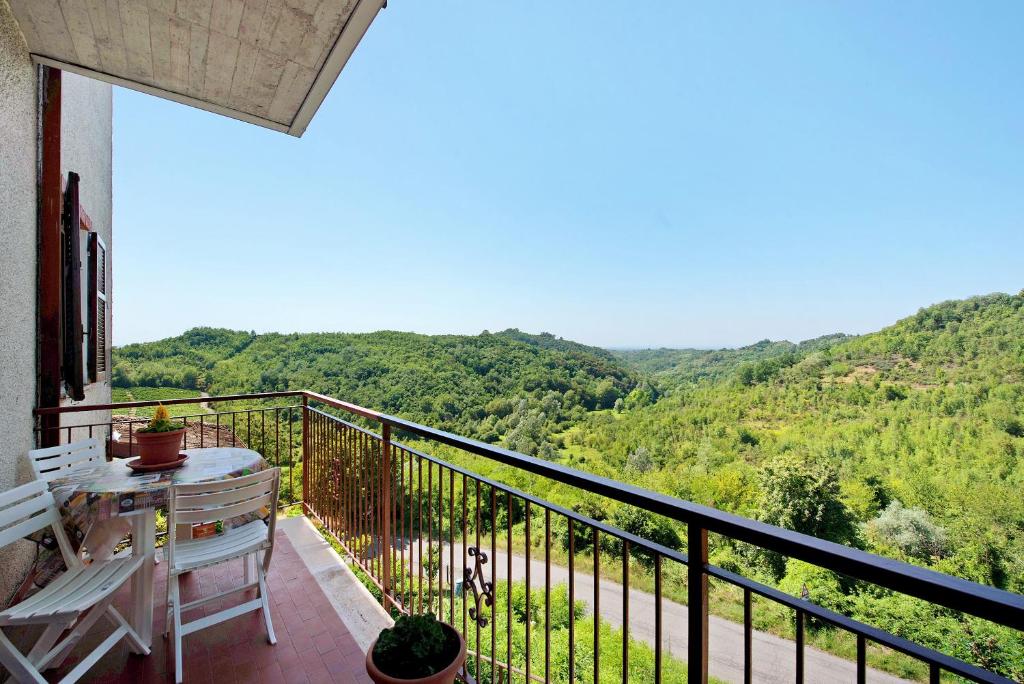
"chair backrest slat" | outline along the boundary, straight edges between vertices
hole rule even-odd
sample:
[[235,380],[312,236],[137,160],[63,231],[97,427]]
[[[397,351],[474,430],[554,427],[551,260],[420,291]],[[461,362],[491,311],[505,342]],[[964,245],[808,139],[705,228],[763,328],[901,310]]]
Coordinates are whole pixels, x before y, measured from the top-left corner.
[[[35,480],[17,487],[1,492],[0,493],[0,510],[16,503],[30,498],[40,493],[48,491],[48,485],[44,482],[39,480]],[[4,518],[2,512],[0,512],[0,525],[2,527]]]
[[211,493],[195,494],[189,495],[178,492],[176,496],[177,511],[181,512],[188,509],[207,508],[230,505],[244,502],[250,499],[270,493],[272,486],[272,482],[259,482],[243,487]]
[[[253,474],[215,482],[176,485],[172,488],[168,510],[168,528],[173,530],[176,525],[203,523],[228,520],[267,509],[270,514],[269,527],[272,536],[274,529],[280,473],[279,468],[272,468]],[[171,562],[173,563],[175,544],[174,535],[170,535],[169,543]]]
[[0,547],[6,546],[26,536],[50,526],[58,543],[66,564],[70,567],[80,562],[74,552],[63,528],[55,499],[45,482],[37,480],[0,493]]
[[48,526],[59,524],[57,517],[53,512],[44,509],[41,513],[28,517],[20,522],[6,527],[0,532],[0,548],[8,545],[16,541],[34,533]]
[[270,510],[272,502],[272,494],[268,494],[239,503],[202,509],[188,510],[176,510],[173,524],[193,524],[227,520],[260,511],[265,508]]
[[29,451],[29,459],[37,478],[46,481],[65,476],[70,469],[87,462],[99,462],[103,460],[103,454],[99,439],[94,438],[57,446]]

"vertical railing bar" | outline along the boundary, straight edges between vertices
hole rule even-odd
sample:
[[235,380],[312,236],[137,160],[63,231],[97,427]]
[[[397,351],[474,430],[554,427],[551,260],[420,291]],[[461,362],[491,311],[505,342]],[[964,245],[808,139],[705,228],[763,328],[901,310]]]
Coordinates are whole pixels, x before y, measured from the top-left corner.
[[303,474],[302,481],[303,491],[302,495],[303,501],[303,509],[307,516],[309,515],[309,499],[310,499],[308,483],[309,456],[308,435],[309,412],[308,405],[308,398],[303,394],[302,401],[302,435],[301,439],[302,449],[301,457],[303,466]]
[[[428,602],[428,613],[433,611],[433,536],[433,508],[432,504],[433,488],[433,462],[428,460],[427,465],[428,474],[427,483],[427,542],[428,564],[427,580],[428,586],[427,592]],[[421,549],[420,563],[421,575],[421,582],[423,569],[422,556],[422,546]]]
[[[406,510],[405,499],[405,460],[404,453],[398,451],[401,455],[398,459],[398,472],[400,484],[400,493],[398,497],[393,497],[396,506],[400,506],[400,509],[398,522],[401,533],[397,541],[400,545],[400,549],[399,558],[402,570],[401,569],[400,591],[404,604],[407,588],[406,584],[405,561],[405,514]],[[410,464],[410,482],[412,475],[411,462]]]
[[623,540],[623,573],[622,638],[622,680],[624,684],[628,684],[629,652],[629,597],[630,567],[630,544],[629,540]]
[[231,440],[231,445],[233,448],[237,446],[236,441],[236,416],[237,412],[231,412],[231,433],[232,431]]
[[[438,507],[437,511],[438,515],[438,530],[437,534],[438,550],[438,616],[443,619],[444,615],[444,583],[445,577],[444,566],[444,487],[443,468],[438,464]],[[448,618],[450,623],[451,617]]]
[[857,634],[857,684],[865,684],[866,680],[866,640],[863,634]]
[[932,662],[931,661],[929,669],[929,684],[939,684],[941,677],[941,669],[938,663]]
[[358,476],[358,468],[351,442],[351,431],[344,425],[342,431],[342,448],[346,465],[346,472],[348,480],[346,491],[347,501],[346,524],[346,538],[349,544],[349,548],[355,550],[356,546],[356,532],[357,516],[355,508],[357,498],[356,491],[356,484]]
[[[419,612],[423,613],[423,581],[424,577],[423,556],[423,474],[422,470],[423,462],[423,458],[416,458],[417,467],[418,487],[417,507],[418,509],[417,519],[418,577]],[[429,516],[429,479],[428,481],[428,518]]]
[[[280,409],[274,406],[275,445],[275,451],[276,467],[280,468]],[[219,426],[218,428],[218,443],[219,441]]]
[[594,594],[593,598],[594,608],[593,642],[594,674],[593,680],[594,684],[598,684],[600,680],[600,563],[599,530],[595,527],[593,531],[593,570]]
[[449,610],[449,617],[452,625],[454,626],[455,620],[455,585],[456,579],[454,570],[455,566],[454,544],[455,536],[454,500],[455,480],[455,471],[449,468],[449,576],[450,593]]
[[[462,548],[463,564],[462,563],[463,578],[468,565],[468,519],[467,496],[467,476],[463,472],[462,479],[462,509],[461,513],[462,531]],[[464,580],[462,591],[462,633],[468,644],[469,642],[467,630],[468,620],[468,606],[465,582]],[[465,668],[465,673],[469,672],[468,664]]]
[[492,601],[489,615],[490,619],[491,633],[490,655],[491,659],[491,684],[495,684],[496,652],[496,610],[497,588],[496,567],[497,563],[496,546],[496,521],[497,517],[496,510],[496,490],[493,485],[490,490],[491,497],[490,502],[491,526],[491,573]]
[[744,588],[744,684],[752,684],[752,645],[753,641],[752,636],[752,596],[749,588]]
[[356,528],[357,536],[358,558],[366,569],[367,565],[366,551],[365,522],[368,490],[367,486],[368,476],[367,465],[362,448],[362,434],[353,430],[352,440],[354,452],[358,462],[359,481],[357,491],[357,524]]
[[415,466],[418,458],[411,452],[406,452],[409,456],[409,487],[406,496],[402,501],[409,509],[409,529],[407,529],[406,538],[409,542],[409,564],[405,570],[409,588],[409,612],[416,612],[416,599],[413,595],[418,593],[416,587],[416,574],[413,569],[413,529],[420,526],[417,521],[416,514],[417,510],[413,505],[413,495],[416,494],[416,503],[420,502],[420,491],[416,484],[416,473]]
[[574,519],[570,517],[567,521],[568,529],[568,602],[569,606],[568,625],[568,682],[575,682],[575,578],[574,574],[575,548],[575,540]]
[[342,428],[338,423],[333,423],[332,437],[331,442],[332,455],[331,459],[335,476],[334,498],[336,502],[333,508],[334,516],[335,533],[340,539],[345,539],[344,506],[344,462],[342,446],[343,434]]
[[[481,551],[480,535],[481,517],[480,507],[481,503],[481,496],[480,483],[479,479],[475,479],[475,492],[476,504],[475,527],[475,545],[478,555]],[[481,636],[480,615],[478,612],[476,622],[475,637],[476,667],[475,672],[475,676],[478,681],[480,680],[480,638]],[[480,582],[485,581],[481,575]]]
[[[294,503],[294,445],[293,439],[294,421],[293,414],[294,406],[288,406],[288,435],[289,471],[289,503]],[[234,413],[232,413],[232,443],[234,447]]]
[[551,677],[551,643],[550,639],[551,631],[551,542],[550,508],[545,507],[545,518],[544,522],[545,528],[545,681],[550,681]]
[[654,570],[655,576],[655,683],[660,684],[662,680],[662,660],[663,656],[662,649],[663,636],[662,611],[662,568],[663,556],[659,553],[655,553],[655,566]]
[[220,447],[220,435],[221,431],[220,422],[220,413],[216,413],[215,416],[216,443],[216,447]]
[[[403,513],[401,534],[402,538],[402,565],[403,599],[408,601],[409,613],[416,612],[416,603],[414,595],[415,589],[412,573],[412,565],[414,553],[412,532],[414,520],[413,495],[415,491],[414,466],[412,454],[401,449],[403,468],[405,463],[405,455],[409,455],[409,477],[407,485],[403,479],[403,493],[401,504]],[[408,566],[405,562],[406,543],[408,543]]]
[[531,676],[531,618],[532,612],[531,595],[532,591],[531,582],[531,543],[532,539],[531,530],[531,502],[528,498],[525,503],[525,617],[525,676],[528,683]]
[[804,611],[798,608],[795,613],[796,627],[796,667],[795,680],[797,684],[803,684],[805,674],[804,669],[805,665],[804,658]]
[[708,600],[708,577],[705,571],[708,560],[708,544],[707,531],[691,521],[687,526],[688,560],[687,574],[688,580],[688,681],[692,683],[707,684],[708,670]]
[[510,669],[512,665],[512,594],[513,568],[513,520],[512,497],[511,492],[506,492],[507,526],[506,573],[506,663]]

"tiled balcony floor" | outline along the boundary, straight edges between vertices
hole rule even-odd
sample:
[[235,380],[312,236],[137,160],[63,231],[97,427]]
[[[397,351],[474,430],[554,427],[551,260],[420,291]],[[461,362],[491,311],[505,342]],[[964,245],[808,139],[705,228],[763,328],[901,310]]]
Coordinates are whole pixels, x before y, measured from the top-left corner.
[[[267,643],[265,627],[260,612],[252,612],[184,638],[184,681],[188,683],[213,682],[220,684],[271,682],[278,683],[371,682],[365,672],[365,655],[284,533],[279,530],[268,579],[272,603],[272,617],[278,642],[274,647]],[[131,655],[123,641],[112,649],[81,681],[111,683],[174,682],[173,663],[168,640],[164,640],[166,564],[156,565],[153,652],[147,657]],[[241,561],[218,566],[191,574],[185,601],[242,584]],[[48,680],[56,682],[83,656],[113,629],[102,620],[58,670],[46,672]],[[130,616],[130,587],[124,587],[115,602],[125,616]],[[207,610],[214,612],[227,606],[212,604]],[[240,602],[246,597],[240,593],[235,601]]]

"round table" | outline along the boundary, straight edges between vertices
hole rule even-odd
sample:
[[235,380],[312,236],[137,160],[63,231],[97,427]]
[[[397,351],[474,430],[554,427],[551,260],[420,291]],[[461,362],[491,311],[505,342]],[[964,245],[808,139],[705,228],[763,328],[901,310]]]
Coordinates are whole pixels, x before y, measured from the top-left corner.
[[[132,623],[145,644],[152,644],[153,579],[155,552],[155,511],[167,504],[170,489],[173,485],[230,479],[260,471],[269,466],[258,452],[249,449],[230,447],[214,447],[184,450],[189,458],[180,468],[164,471],[137,473],[120,460],[85,465],[71,470],[68,475],[51,481],[50,488],[56,499],[66,526],[71,526],[80,540],[89,532],[90,554],[103,558],[123,536],[124,526],[118,522],[126,519],[131,525],[133,554],[144,554],[145,560],[131,582],[134,604]],[[110,534],[103,534],[104,528],[110,529]],[[108,544],[96,541],[105,538]]]

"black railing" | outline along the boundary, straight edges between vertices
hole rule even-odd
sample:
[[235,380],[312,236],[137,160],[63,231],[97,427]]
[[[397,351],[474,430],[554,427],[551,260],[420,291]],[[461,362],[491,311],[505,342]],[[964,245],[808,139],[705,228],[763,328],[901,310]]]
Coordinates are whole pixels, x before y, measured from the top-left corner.
[[[557,665],[571,682],[587,675],[606,682],[613,667],[622,681],[671,681],[685,673],[690,682],[708,680],[709,577],[733,586],[742,593],[742,681],[751,682],[756,673],[753,624],[754,595],[792,610],[795,641],[791,673],[802,682],[807,670],[806,626],[812,618],[854,635],[857,655],[850,672],[860,682],[866,681],[868,645],[877,644],[925,663],[928,679],[937,682],[944,673],[980,682],[1009,682],[1005,677],[708,563],[708,533],[807,562],[845,576],[1017,630],[1024,630],[1024,597],[755,521],[483,443],[311,392],[278,393],[164,401],[166,405],[227,401],[257,402],[301,396],[303,405],[229,411],[232,416],[249,411],[287,411],[289,467],[297,464],[292,450],[301,451],[302,506],[340,544],[388,609],[399,612],[433,611],[463,633],[471,651],[465,674],[477,681],[550,680]],[[686,524],[686,553],[682,553],[488,478],[392,438],[393,432],[511,466],[547,479]],[[631,588],[631,570],[653,578],[652,634],[631,635],[631,603],[651,600],[648,593]],[[673,567],[685,568],[686,628],[665,621],[667,585],[679,582]],[[620,563],[621,606],[602,605],[602,579],[610,575],[608,562]],[[40,414],[153,406],[157,401],[39,410]],[[554,600],[553,568],[566,577],[567,607]],[[564,625],[569,634],[563,652],[551,644],[552,624]],[[602,642],[616,641],[615,663],[602,662]],[[590,603],[590,618],[575,609],[580,600]],[[358,417],[375,431],[344,419],[338,413]],[[532,567],[536,554],[543,565],[541,581]],[[602,623],[604,616],[619,620],[618,631]],[[685,637],[686,649],[665,648]],[[561,548],[552,548],[553,532],[557,530]],[[300,411],[302,426],[296,426],[292,410]],[[564,556],[565,569],[552,562]],[[577,568],[581,557],[592,567]],[[640,651],[650,641],[650,657]]]

